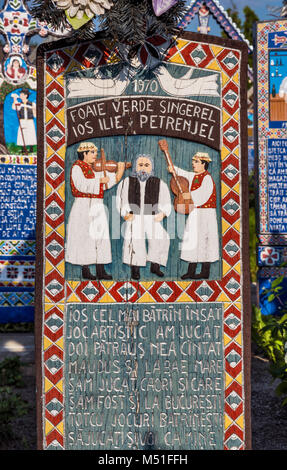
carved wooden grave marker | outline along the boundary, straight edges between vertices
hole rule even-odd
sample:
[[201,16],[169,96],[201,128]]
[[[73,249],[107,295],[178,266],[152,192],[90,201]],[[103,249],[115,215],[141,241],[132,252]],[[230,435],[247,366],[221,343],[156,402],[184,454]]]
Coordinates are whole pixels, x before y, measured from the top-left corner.
[[287,259],[287,182],[286,178],[287,158],[286,154],[287,134],[286,78],[287,70],[287,20],[281,19],[279,20],[261,22],[257,23],[256,36],[256,71],[257,75],[256,112],[256,149],[257,161],[256,165],[257,173],[257,199],[258,203],[257,210],[257,230],[259,241],[257,258],[259,269],[258,273],[259,287],[259,301],[263,314],[280,313],[280,309],[286,298],[285,293],[273,302],[268,302],[267,297],[264,293],[265,288],[270,288],[272,282],[280,276],[284,276],[283,287],[287,286],[287,268],[282,266]]
[[36,156],[30,155],[1,155],[0,160],[0,210],[1,214],[0,221],[1,232],[0,251],[0,323],[29,322],[34,321],[34,295],[35,261],[35,234],[36,214],[37,170],[36,166],[37,160]]
[[[96,37],[94,41],[83,43],[60,42],[40,47],[38,60],[39,79],[40,153],[38,207],[37,328],[39,446],[48,449],[146,449],[242,449],[250,447],[249,404],[249,293],[247,201],[246,46],[236,41],[186,34],[168,51],[163,61],[154,63],[144,47],[139,52],[140,61],[122,62],[110,42]],[[166,40],[157,36],[151,42],[162,46]],[[50,96],[61,97],[56,107]]]

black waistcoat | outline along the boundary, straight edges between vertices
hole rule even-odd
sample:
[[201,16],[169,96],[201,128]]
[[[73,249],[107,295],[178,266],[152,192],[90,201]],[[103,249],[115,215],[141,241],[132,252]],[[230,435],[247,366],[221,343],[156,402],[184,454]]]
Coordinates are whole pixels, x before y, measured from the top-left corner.
[[[159,212],[158,208],[158,204],[160,184],[160,179],[156,177],[152,176],[148,178],[145,187],[144,205],[145,203],[144,212],[145,215],[152,214],[156,214]],[[140,214],[140,183],[137,177],[129,176],[129,182],[128,199],[131,210],[131,213]]]
[[32,104],[29,100],[26,105],[27,112],[25,117],[25,111],[24,109],[25,105],[22,105],[22,107],[20,107],[18,114],[20,119],[24,119],[26,117],[28,119],[33,119],[33,115]]

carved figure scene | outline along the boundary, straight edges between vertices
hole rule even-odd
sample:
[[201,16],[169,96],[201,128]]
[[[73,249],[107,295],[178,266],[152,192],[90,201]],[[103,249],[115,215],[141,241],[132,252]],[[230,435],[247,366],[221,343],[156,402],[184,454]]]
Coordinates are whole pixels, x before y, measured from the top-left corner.
[[[221,274],[218,197],[215,180],[219,181],[219,157],[218,152],[200,144],[182,143],[183,155],[171,155],[175,146],[174,139],[163,139],[153,136],[130,137],[129,154],[118,158],[122,161],[109,160],[104,154],[115,156],[116,150],[123,149],[123,137],[102,138],[99,145],[93,142],[84,142],[72,146],[67,150],[66,193],[66,236],[65,255],[67,279],[100,279],[105,280],[130,278],[134,280],[179,278],[185,280],[217,278]],[[109,273],[104,269],[107,264]]]
[[8,148],[11,153],[28,154],[34,153],[37,149],[36,122],[36,91],[25,88],[21,88],[15,90],[7,95],[4,102],[4,130],[6,147]]
[[[197,152],[192,158],[192,171],[187,171],[177,167],[169,160],[168,170],[172,175],[178,186],[178,191],[181,198],[181,206],[185,209],[183,213],[188,213],[181,248],[180,258],[189,263],[187,272],[180,277],[184,280],[189,279],[208,279],[210,272],[210,263],[219,260],[219,254],[218,225],[216,215],[216,187],[213,179],[208,171],[208,167],[211,160],[207,152]],[[167,146],[166,141],[161,141],[159,146],[167,153]],[[201,272],[196,274],[197,263],[201,263]]]
[[[123,162],[119,162],[115,172],[107,171],[104,159],[104,153],[102,153],[102,159],[99,166],[95,165],[97,163],[98,148],[92,143],[84,142],[79,145],[77,152],[77,158],[73,165],[71,170],[70,181],[72,194],[75,199],[69,217],[67,227],[66,261],[81,266],[82,274],[83,279],[98,279],[109,280],[113,277],[106,273],[105,269],[105,265],[112,262],[111,249],[108,221],[106,210],[103,203],[105,190],[106,191],[118,183],[122,176],[125,166]],[[91,264],[95,265],[96,271],[96,275],[91,274],[89,267]]]

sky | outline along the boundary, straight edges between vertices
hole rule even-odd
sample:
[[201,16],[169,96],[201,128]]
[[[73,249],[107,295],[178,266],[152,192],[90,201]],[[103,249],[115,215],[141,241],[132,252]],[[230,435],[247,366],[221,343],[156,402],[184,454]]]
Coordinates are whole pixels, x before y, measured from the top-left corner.
[[[234,0],[234,4],[235,3],[239,12],[243,10],[243,8],[247,5],[255,11],[260,20],[267,20],[273,18],[268,10],[268,7],[281,7],[283,2],[280,0]],[[231,0],[218,0],[224,8],[230,7],[232,3]]]
[[[244,19],[243,8],[247,5],[255,11],[260,20],[276,19],[268,10],[268,7],[282,7],[282,0],[233,0],[237,7],[239,14],[241,14],[242,19]],[[221,36],[221,29],[217,23],[212,16],[209,21],[209,25],[211,28],[210,34]],[[189,25],[184,29],[191,31],[197,31],[198,23],[198,19],[196,16]],[[232,6],[232,0],[218,0],[221,5],[226,9]],[[44,41],[40,37],[34,36],[31,41],[31,44],[37,44]],[[6,0],[0,0],[0,10],[2,7],[1,6]],[[186,3],[188,6],[191,2],[191,0],[186,0]],[[29,5],[33,0],[26,0]]]

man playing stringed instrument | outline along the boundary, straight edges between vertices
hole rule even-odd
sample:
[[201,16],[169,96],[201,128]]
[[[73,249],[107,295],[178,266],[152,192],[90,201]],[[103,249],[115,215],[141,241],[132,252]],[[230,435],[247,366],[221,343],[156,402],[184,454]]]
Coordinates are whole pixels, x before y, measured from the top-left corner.
[[[211,175],[207,170],[211,159],[208,153],[202,152],[197,152],[192,159],[193,172],[181,169],[173,165],[168,165],[168,171],[174,175],[182,176],[188,180],[189,184],[189,191],[182,194],[183,199],[192,201],[186,223],[183,238],[181,245],[181,259],[189,263],[187,272],[180,278],[185,279],[208,279],[210,272],[210,265],[219,259],[219,245],[218,228],[216,212],[216,189],[215,184]],[[197,263],[201,263],[201,272],[196,274]]]
[[[70,177],[71,190],[74,200],[67,224],[67,228],[65,252],[65,260],[70,263],[81,266],[83,279],[96,280],[111,280],[112,276],[106,273],[104,265],[112,262],[112,258],[108,219],[105,206],[103,202],[105,190],[109,189],[119,182],[125,170],[125,162],[118,162],[118,169],[115,173],[105,171],[103,166],[103,171],[94,171],[94,166],[97,161],[98,148],[91,142],[82,142],[77,149],[77,159],[72,166]],[[89,265],[95,265],[96,269],[96,276],[90,272]]]

